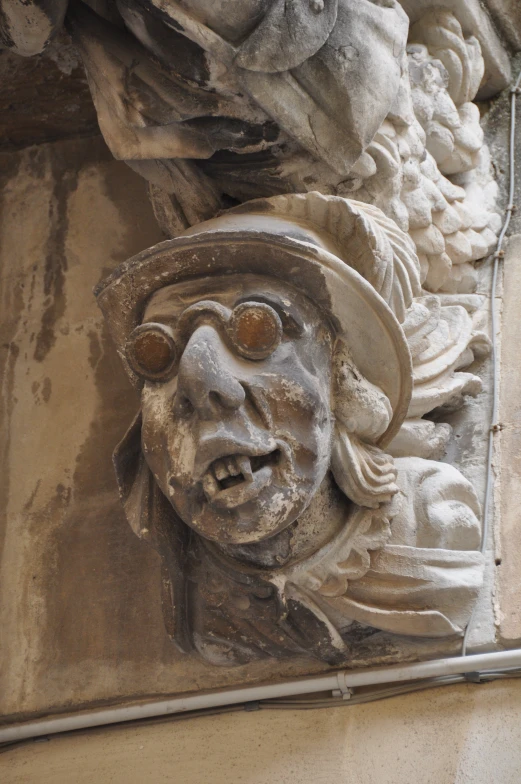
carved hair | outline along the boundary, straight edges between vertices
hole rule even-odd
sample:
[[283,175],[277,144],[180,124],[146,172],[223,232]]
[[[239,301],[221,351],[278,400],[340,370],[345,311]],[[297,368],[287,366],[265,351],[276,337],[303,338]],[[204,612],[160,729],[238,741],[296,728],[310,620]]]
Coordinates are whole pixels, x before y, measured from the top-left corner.
[[392,408],[389,400],[382,390],[367,380],[354,365],[348,346],[340,338],[335,345],[332,370],[332,404],[336,420],[331,461],[331,470],[338,486],[352,501],[361,506],[376,508],[382,503],[390,501],[398,489],[396,483],[397,472],[391,457],[374,443],[387,429],[392,416]]

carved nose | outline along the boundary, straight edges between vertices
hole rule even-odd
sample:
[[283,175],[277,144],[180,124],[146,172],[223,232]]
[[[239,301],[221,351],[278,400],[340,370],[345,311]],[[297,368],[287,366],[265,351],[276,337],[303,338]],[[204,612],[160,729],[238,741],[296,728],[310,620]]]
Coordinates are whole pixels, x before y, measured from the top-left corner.
[[223,409],[232,410],[239,408],[245,399],[245,391],[233,372],[234,359],[214,327],[204,324],[194,331],[182,355],[179,366],[176,402],[177,406],[186,407],[187,401],[203,419],[211,419],[222,415]]

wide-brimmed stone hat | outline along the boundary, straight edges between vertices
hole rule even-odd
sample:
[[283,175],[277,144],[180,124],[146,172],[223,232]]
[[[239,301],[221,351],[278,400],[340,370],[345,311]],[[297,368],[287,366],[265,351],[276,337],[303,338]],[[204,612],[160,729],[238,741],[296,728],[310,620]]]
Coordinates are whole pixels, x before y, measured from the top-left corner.
[[378,443],[383,446],[397,433],[406,415],[412,391],[412,374],[410,353],[401,324],[412,299],[420,290],[418,261],[411,240],[377,208],[342,198],[309,193],[255,200],[228,211],[211,220],[193,227],[176,237],[145,250],[122,264],[94,290],[121,357],[133,382],[140,384],[126,360],[125,345],[131,331],[141,323],[146,304],[154,293],[165,286],[200,277],[246,273],[269,276],[288,283],[309,297],[324,313],[336,332],[349,346],[354,362],[366,378],[385,392],[391,403],[393,414],[390,424]]

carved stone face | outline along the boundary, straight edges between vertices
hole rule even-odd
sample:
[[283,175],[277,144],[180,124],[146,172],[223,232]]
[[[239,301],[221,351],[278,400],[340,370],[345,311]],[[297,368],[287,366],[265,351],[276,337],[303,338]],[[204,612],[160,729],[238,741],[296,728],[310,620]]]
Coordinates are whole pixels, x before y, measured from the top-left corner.
[[130,363],[145,379],[142,397],[142,446],[147,461],[159,485],[183,521],[206,538],[225,544],[253,543],[269,538],[291,524],[305,509],[324,478],[330,463],[333,420],[330,403],[332,336],[323,314],[305,297],[290,286],[266,277],[245,274],[202,279],[169,286],[156,293],[147,306],[142,324],[132,333],[127,348]]

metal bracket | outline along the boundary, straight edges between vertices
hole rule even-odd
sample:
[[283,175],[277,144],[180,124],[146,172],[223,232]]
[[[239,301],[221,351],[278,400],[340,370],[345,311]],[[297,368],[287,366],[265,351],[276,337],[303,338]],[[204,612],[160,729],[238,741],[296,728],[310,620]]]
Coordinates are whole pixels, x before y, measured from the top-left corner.
[[475,683],[479,684],[483,682],[480,671],[469,671],[471,672],[463,673],[464,677],[467,682]]
[[332,696],[337,698],[341,698],[344,700],[349,700],[353,696],[354,690],[346,685],[346,671],[341,671],[336,674],[337,681],[338,685],[338,689],[332,690]]

